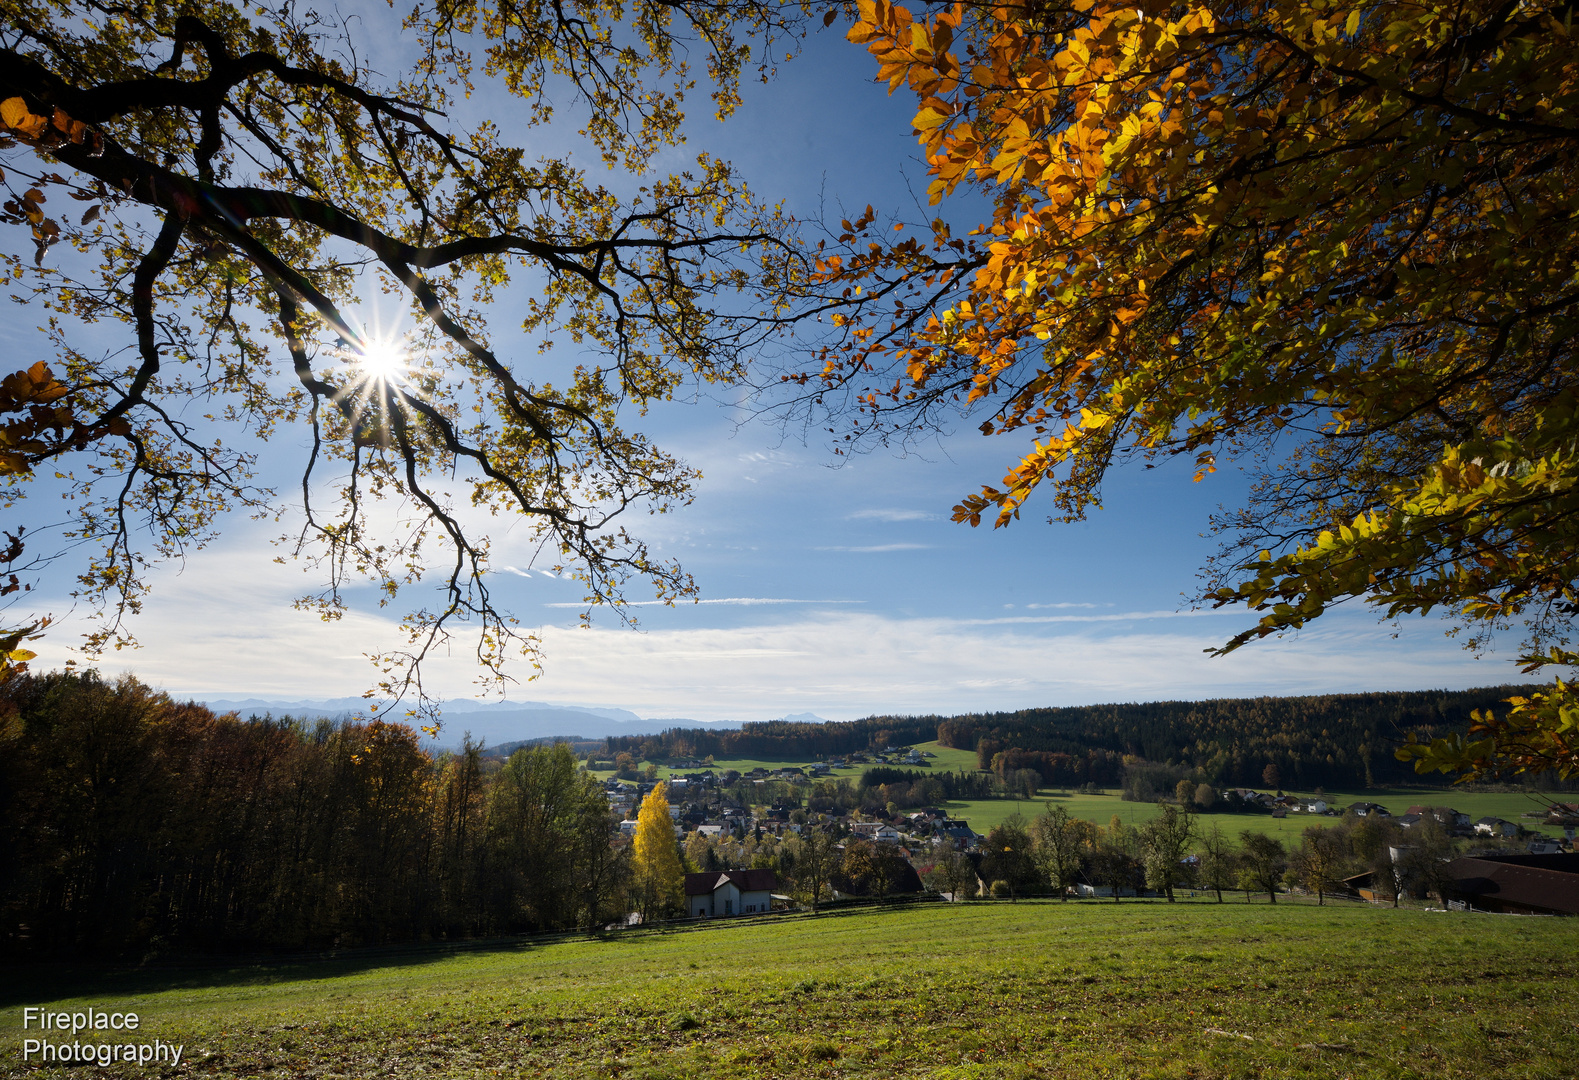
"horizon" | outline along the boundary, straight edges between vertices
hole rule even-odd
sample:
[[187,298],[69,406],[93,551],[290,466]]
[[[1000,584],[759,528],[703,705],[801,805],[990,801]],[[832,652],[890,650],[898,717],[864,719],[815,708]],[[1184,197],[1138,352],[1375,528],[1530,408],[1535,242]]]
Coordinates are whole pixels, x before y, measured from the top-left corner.
[[[990,710],[960,713],[908,713],[876,712],[844,720],[830,719],[807,712],[788,714],[764,720],[701,720],[685,717],[641,716],[609,705],[529,700],[523,701],[463,699],[460,703],[469,707],[454,712],[457,718],[491,713],[575,711],[621,723],[726,726],[738,727],[776,723],[854,724],[874,720],[944,720],[1031,712],[1177,704],[1203,704],[1212,702],[1268,699],[1287,700],[1307,698],[1467,693],[1502,689],[1515,690],[1544,684],[1509,682],[1459,688],[1438,687],[1297,694],[1267,694],[1206,698],[1164,698],[1094,701],[1070,705],[1031,706],[1014,710]],[[251,696],[238,698],[214,697],[189,699],[217,711],[231,711],[258,706],[358,712],[353,706],[364,698],[275,698]],[[605,714],[625,711],[634,721],[624,721]],[[443,708],[456,706],[457,701],[438,702],[441,717]],[[534,738],[578,737],[568,732],[561,736],[530,736]],[[396,717],[389,722],[403,723],[410,717]]]

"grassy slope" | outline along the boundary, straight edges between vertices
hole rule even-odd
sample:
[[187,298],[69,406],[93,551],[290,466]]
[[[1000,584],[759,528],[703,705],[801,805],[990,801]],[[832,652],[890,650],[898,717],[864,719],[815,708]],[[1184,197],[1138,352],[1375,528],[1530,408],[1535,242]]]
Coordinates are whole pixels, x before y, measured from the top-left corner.
[[[202,1076],[517,1076],[659,1078],[1025,1077],[1550,1078],[1570,1076],[1579,1051],[1579,921],[1330,906],[1042,902],[925,907],[625,935],[613,941],[563,943],[451,957],[226,971],[98,975],[96,993],[60,1003],[134,1006],[145,1016],[143,1035],[181,1042]],[[19,1004],[49,1001],[42,973],[13,973],[7,984],[0,1075],[52,1076],[21,1067]]]

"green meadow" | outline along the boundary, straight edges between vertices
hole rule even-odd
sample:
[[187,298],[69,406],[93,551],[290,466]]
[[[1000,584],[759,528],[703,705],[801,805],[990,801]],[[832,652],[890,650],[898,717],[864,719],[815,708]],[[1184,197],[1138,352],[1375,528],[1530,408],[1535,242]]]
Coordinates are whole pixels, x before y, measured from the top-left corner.
[[[944,805],[951,815],[967,819],[975,831],[983,833],[1017,813],[1028,819],[1042,813],[1048,801],[1065,806],[1072,816],[1107,826],[1115,814],[1128,825],[1139,825],[1161,813],[1160,804],[1124,801],[1118,788],[1097,795],[1042,789],[1037,800],[987,799],[954,801]],[[1388,788],[1325,793],[1328,802],[1343,806],[1358,801],[1376,802],[1400,816],[1412,805],[1448,805],[1475,818],[1496,816],[1520,823],[1535,832],[1555,838],[1562,837],[1562,829],[1520,817],[1525,811],[1537,809],[1540,804],[1528,794],[1517,792],[1470,792],[1450,789]],[[1209,829],[1214,823],[1232,838],[1243,830],[1256,830],[1286,841],[1297,840],[1303,830],[1311,825],[1336,823],[1334,818],[1297,813],[1278,819],[1263,811],[1253,812],[1218,812],[1203,814],[1197,820],[1198,827]],[[1289,790],[1289,794],[1314,798],[1314,793]]]
[[[1041,901],[877,909],[629,932],[608,939],[513,943],[454,955],[421,952],[257,967],[112,970],[14,969],[3,993],[0,1074],[53,1079],[68,1071],[23,1065],[20,1012],[23,1004],[137,1010],[145,1021],[137,1036],[182,1044],[187,1058],[180,1073],[208,1077],[536,1077],[704,1080],[731,1078],[1194,1078],[1568,1078],[1579,1055],[1579,921],[1328,905]],[[98,1072],[112,1076],[156,1075],[114,1064]]]

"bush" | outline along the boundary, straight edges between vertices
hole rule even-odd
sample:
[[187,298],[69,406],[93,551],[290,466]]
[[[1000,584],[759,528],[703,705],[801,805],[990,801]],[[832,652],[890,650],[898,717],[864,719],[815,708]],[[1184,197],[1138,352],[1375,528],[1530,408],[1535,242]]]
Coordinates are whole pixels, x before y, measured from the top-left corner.
[[990,888],[990,895],[996,899],[1011,897],[1013,893],[1009,882],[1003,879],[997,879],[992,882]]

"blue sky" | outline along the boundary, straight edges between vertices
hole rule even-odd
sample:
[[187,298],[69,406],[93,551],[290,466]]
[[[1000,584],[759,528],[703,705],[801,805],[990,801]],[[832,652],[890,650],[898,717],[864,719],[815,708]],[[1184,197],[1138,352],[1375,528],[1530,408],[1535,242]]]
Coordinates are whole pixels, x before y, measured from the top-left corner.
[[[704,472],[692,507],[632,524],[660,555],[680,559],[701,586],[703,603],[672,608],[637,604],[635,632],[607,615],[578,630],[579,588],[531,567],[525,528],[495,534],[496,595],[543,638],[544,675],[511,689],[510,698],[623,707],[646,717],[755,720],[808,711],[835,720],[877,713],[963,712],[1110,701],[1484,685],[1518,679],[1509,651],[1477,661],[1447,639],[1436,619],[1385,627],[1363,612],[1338,611],[1307,632],[1214,660],[1201,653],[1250,621],[1244,612],[1189,612],[1184,600],[1215,541],[1203,536],[1212,508],[1244,498],[1244,482],[1231,467],[1196,485],[1183,467],[1118,472],[1107,486],[1106,507],[1079,525],[1048,525],[1035,502],[1020,523],[1004,531],[951,524],[948,510],[962,496],[1002,476],[1021,444],[979,435],[971,424],[902,456],[881,450],[846,460],[755,414],[751,403],[716,395],[662,405],[637,425]],[[144,648],[106,657],[105,670],[127,669],[174,693],[204,697],[324,698],[359,693],[373,677],[361,654],[397,643],[393,619],[360,589],[358,609],[334,626],[289,608],[290,597],[312,586],[300,567],[274,564],[277,526],[236,517],[223,539],[179,568],[162,569],[136,628]],[[783,199],[798,215],[840,217],[871,204],[917,215],[910,185],[919,176],[906,101],[869,82],[865,53],[826,33],[770,87],[749,87],[745,105],[726,125],[697,119],[688,148],[664,155],[659,168],[679,168],[701,148],[732,160],[763,197]],[[87,613],[70,609],[64,567],[43,582],[38,607],[62,617],[39,649],[46,666],[67,660]],[[475,694],[465,646],[429,665],[428,685],[450,698]],[[495,311],[495,340],[503,342],[525,287],[524,282]],[[299,468],[300,440],[287,435],[273,452],[285,478]],[[526,133],[530,145],[552,149],[563,133]],[[12,350],[43,349],[7,333]],[[539,362],[522,341],[517,363]],[[481,97],[477,111],[501,108]]]

